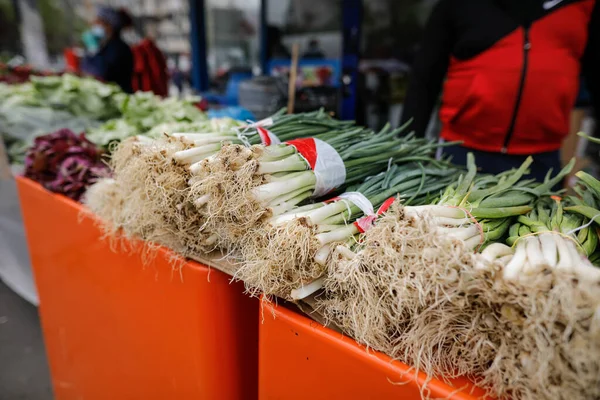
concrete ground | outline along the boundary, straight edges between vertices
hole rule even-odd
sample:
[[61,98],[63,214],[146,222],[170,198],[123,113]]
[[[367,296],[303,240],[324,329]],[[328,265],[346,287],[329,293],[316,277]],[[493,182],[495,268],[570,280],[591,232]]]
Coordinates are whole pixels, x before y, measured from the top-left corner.
[[52,400],[51,383],[37,308],[17,295],[0,280],[0,400]]

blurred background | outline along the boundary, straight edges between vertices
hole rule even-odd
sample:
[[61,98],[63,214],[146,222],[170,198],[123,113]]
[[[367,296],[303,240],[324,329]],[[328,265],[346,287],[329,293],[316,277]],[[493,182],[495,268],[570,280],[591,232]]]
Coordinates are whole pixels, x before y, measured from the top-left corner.
[[[168,95],[199,93],[213,106],[248,106],[258,119],[279,106],[272,95],[262,99],[261,92],[276,93],[282,87],[281,97],[285,96],[288,90],[274,78],[281,77],[289,71],[289,57],[292,44],[298,43],[300,50],[300,69],[296,107],[300,111],[324,106],[344,118],[375,127],[381,126],[388,121],[398,121],[409,72],[426,20],[435,0],[375,0],[369,1],[327,0],[211,0],[191,2],[187,0],[0,0],[0,56],[3,81],[25,80],[28,74],[44,74],[78,70],[77,56],[82,57],[85,46],[81,37],[96,18],[99,5],[126,9],[133,19],[132,28],[123,30],[122,38],[134,49],[144,39],[152,40],[165,57],[169,82]],[[18,67],[11,75],[7,69]],[[263,79],[250,79],[262,75]]]

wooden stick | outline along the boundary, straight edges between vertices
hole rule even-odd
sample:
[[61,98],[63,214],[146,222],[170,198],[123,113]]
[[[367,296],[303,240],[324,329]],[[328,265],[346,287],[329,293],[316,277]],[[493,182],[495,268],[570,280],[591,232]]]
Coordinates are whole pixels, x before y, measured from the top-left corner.
[[290,74],[289,78],[288,93],[288,98],[287,113],[292,115],[294,109],[296,86],[297,73],[298,61],[299,47],[298,43],[294,43],[292,47],[292,56]]

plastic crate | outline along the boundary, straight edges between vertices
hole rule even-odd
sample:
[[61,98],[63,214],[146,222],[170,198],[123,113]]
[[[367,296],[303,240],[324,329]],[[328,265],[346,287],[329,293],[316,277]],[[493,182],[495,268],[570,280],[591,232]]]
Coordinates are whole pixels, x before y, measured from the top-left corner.
[[180,270],[174,270],[168,260],[169,252],[163,249],[149,266],[144,266],[138,254],[112,251],[92,219],[80,217],[81,205],[61,196],[50,193],[37,184],[24,178],[18,178],[18,186],[32,263],[40,301],[39,310],[56,399],[252,399],[257,397],[257,383],[258,301],[244,295],[242,284],[230,284],[228,275],[194,262],[186,262]]

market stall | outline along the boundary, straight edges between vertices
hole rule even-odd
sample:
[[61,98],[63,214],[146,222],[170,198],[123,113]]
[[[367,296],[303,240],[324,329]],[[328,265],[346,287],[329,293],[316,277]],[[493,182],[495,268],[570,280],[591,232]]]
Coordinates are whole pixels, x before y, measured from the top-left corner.
[[[335,393],[436,398],[552,398],[568,396],[582,399],[597,396],[600,319],[598,225],[600,181],[580,171],[574,195],[555,191],[555,186],[572,171],[573,163],[539,183],[525,176],[533,161],[530,157],[519,168],[494,175],[478,173],[475,157],[469,156],[466,169],[433,157],[441,144],[407,134],[409,125],[377,131],[333,118],[323,110],[287,115],[283,110],[255,123],[210,123],[197,130],[182,132],[166,129],[162,135],[125,137],[109,148],[108,164],[97,170],[98,148],[82,136],[60,132],[38,138],[26,154],[26,175],[46,188],[84,202],[81,206],[22,178],[19,184],[32,260],[40,293],[42,318],[57,386],[72,366],[70,382],[81,390],[98,390],[95,381],[70,363],[71,356],[89,360],[114,384],[107,388],[145,393],[137,384],[123,386],[120,370],[107,367],[105,355],[124,360],[125,365],[145,364],[135,379],[153,381],[164,395],[218,393],[212,384],[231,376],[231,399],[246,396],[295,398],[308,376],[313,383],[326,372],[329,378],[315,385],[324,398]],[[156,351],[179,356],[167,359],[170,371],[186,368],[183,387],[165,387],[167,375],[143,349],[131,343],[141,334]],[[110,341],[102,341],[87,330],[104,321],[115,327]],[[287,300],[300,306],[296,311],[251,299],[262,295],[273,301]],[[258,365],[258,379],[239,371],[243,356],[246,368]],[[61,329],[71,325],[78,341],[66,340]],[[212,271],[187,260],[196,259],[226,273]],[[65,358],[60,351],[73,345],[73,355]],[[76,169],[64,167],[76,155]],[[195,392],[190,388],[194,381],[203,383]],[[282,384],[282,372],[292,377]]]

